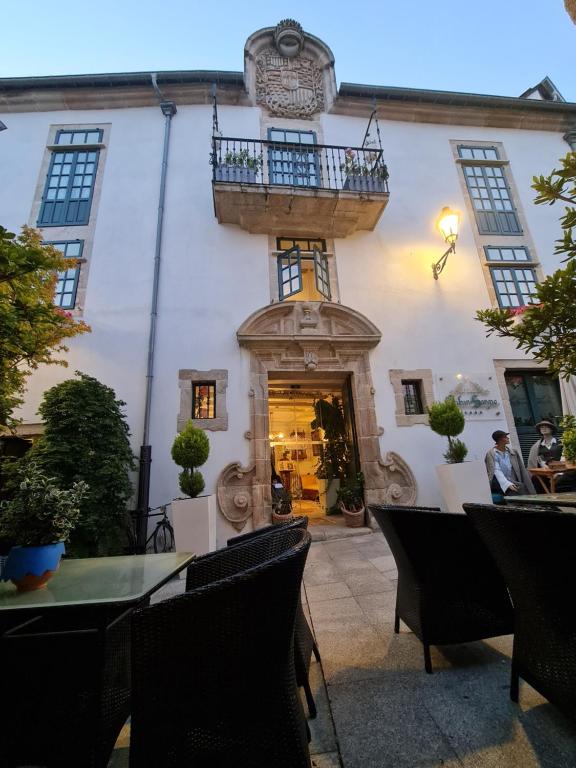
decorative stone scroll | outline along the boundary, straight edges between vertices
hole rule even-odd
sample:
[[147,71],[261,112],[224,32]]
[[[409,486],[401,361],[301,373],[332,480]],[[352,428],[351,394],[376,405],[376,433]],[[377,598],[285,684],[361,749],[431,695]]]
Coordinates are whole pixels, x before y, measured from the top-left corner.
[[366,483],[366,494],[368,504],[386,504],[409,505],[415,504],[417,496],[417,486],[415,478],[408,464],[395,452],[390,451],[386,454],[385,458],[362,466]]
[[254,515],[255,506],[259,499],[259,491],[254,488],[255,474],[255,465],[253,464],[249,467],[243,467],[238,463],[229,463],[221,473],[217,481],[217,497],[220,510],[226,519],[239,531],[243,529],[248,519]]

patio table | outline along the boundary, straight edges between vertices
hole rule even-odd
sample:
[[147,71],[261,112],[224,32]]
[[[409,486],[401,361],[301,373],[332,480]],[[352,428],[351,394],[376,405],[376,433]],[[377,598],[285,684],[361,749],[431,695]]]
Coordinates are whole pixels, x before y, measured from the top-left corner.
[[568,492],[554,494],[550,493],[537,495],[520,495],[504,496],[506,503],[512,506],[517,503],[524,505],[531,504],[541,507],[548,506],[555,507],[559,507],[562,511],[575,512],[576,504],[576,492]]
[[[565,472],[569,471],[573,472],[576,468],[576,464],[566,463],[561,466],[529,468],[528,470],[533,477],[537,480],[540,485],[547,494],[551,493],[552,494],[556,493],[556,485],[557,481]],[[549,485],[545,482],[548,481]]]
[[20,594],[10,583],[0,583],[0,652],[4,661],[3,695],[0,699],[0,763],[7,768],[23,765],[41,765],[50,768],[105,768],[118,733],[130,712],[130,687],[131,613],[137,607],[147,603],[151,595],[193,560],[194,555],[186,553],[159,554],[63,560],[58,571],[43,589]]

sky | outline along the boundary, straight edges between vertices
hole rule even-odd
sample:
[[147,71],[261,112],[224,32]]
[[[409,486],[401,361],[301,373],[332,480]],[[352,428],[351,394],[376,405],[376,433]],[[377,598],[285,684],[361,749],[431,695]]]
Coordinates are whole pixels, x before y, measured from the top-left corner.
[[515,96],[549,76],[567,101],[576,102],[576,27],[565,10],[563,0],[485,0],[481,3],[420,0],[400,3],[389,0],[295,0],[272,3],[261,0],[217,0],[100,0],[96,3],[83,3],[76,0],[3,0],[1,14],[0,77],[199,69],[235,71],[243,70],[243,47],[248,36],[261,27],[274,26],[285,17],[295,18],[307,31],[323,40],[334,52],[338,85],[342,82]]

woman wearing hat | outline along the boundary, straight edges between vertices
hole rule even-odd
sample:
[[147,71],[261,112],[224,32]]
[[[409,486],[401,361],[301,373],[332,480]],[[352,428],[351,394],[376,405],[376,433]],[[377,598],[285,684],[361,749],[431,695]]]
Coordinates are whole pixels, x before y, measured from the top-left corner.
[[528,468],[546,467],[550,461],[559,461],[562,454],[562,445],[559,440],[555,437],[556,429],[555,425],[550,421],[543,419],[534,426],[541,435],[540,439],[531,446],[527,464]]

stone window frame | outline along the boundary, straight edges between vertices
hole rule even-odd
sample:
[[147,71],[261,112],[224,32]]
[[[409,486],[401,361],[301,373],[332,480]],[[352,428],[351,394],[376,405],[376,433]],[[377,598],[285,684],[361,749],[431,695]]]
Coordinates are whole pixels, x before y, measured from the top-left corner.
[[[458,171],[458,177],[467,215],[474,238],[490,302],[493,307],[499,307],[500,303],[492,278],[491,268],[496,264],[487,258],[485,248],[525,248],[531,256],[529,267],[534,269],[538,283],[544,279],[544,273],[538,258],[538,252],[530,232],[517,187],[503,142],[499,141],[449,139],[453,158]],[[477,225],[476,214],[468,188],[463,167],[471,165],[500,166],[504,169],[511,198],[522,232],[521,234],[481,234]],[[463,147],[470,147],[495,150],[498,155],[499,160],[461,158],[459,150]],[[511,263],[497,262],[505,266]]]
[[278,258],[284,251],[278,250],[277,241],[282,238],[300,240],[304,239],[323,240],[326,245],[325,255],[327,260],[328,273],[331,297],[330,302],[341,304],[336,257],[333,239],[324,237],[312,237],[295,235],[285,232],[281,234],[268,236],[269,272],[270,302],[271,304],[295,301],[305,302],[314,301],[321,301],[328,302],[326,298],[311,299],[298,298],[298,294],[284,299],[280,299],[280,292],[278,270]]
[[[83,241],[82,258],[79,262],[80,266],[74,308],[70,310],[75,318],[83,316],[97,218],[104,177],[107,155],[111,132],[111,122],[88,122],[86,123],[56,123],[49,126],[46,145],[36,184],[28,223],[31,227],[39,229],[43,234],[43,240],[50,242],[59,242],[74,241],[79,239]],[[44,227],[37,223],[42,203],[42,198],[53,151],[61,151],[68,146],[78,149],[94,148],[100,150],[93,191],[89,222],[84,225],[67,225]],[[58,138],[61,132],[67,133],[82,132],[100,132],[100,140],[97,144],[78,144],[74,145],[58,144]]]
[[[411,370],[403,369],[390,369],[389,374],[395,397],[395,417],[397,426],[412,426],[418,424],[428,425],[429,421],[427,412],[427,408],[434,402],[433,378],[432,369],[415,369]],[[420,381],[420,392],[422,400],[422,405],[425,411],[423,414],[406,414],[404,402],[403,380],[416,381]]]
[[[178,374],[180,393],[180,408],[177,420],[177,431],[180,432],[188,421],[192,420],[194,426],[207,430],[216,431],[228,431],[228,416],[226,400],[226,393],[228,385],[228,370],[222,369],[201,370],[191,369],[180,369]],[[214,418],[200,419],[192,419],[192,407],[193,383],[205,383],[214,381],[216,397],[216,409]]]

